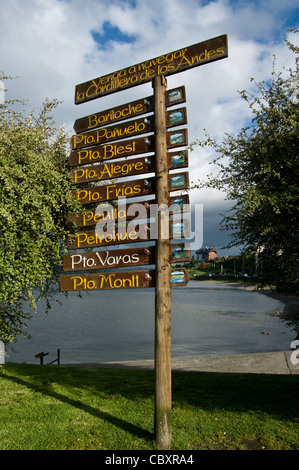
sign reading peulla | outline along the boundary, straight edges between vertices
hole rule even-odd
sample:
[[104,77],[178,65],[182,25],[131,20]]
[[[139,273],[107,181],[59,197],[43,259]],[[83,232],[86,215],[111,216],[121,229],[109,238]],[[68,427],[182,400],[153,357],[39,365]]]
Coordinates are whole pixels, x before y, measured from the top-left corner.
[[228,57],[227,35],[222,35],[205,41],[158,57],[95,79],[89,81],[76,86],[75,93],[75,104],[80,104],[116,92],[151,81],[155,76],[160,75],[167,76],[202,65]]
[[[78,227],[83,227],[96,225],[100,221],[106,221],[107,223],[119,221],[122,222],[131,220],[136,218],[136,211],[142,211],[145,219],[150,217],[151,206],[146,202],[139,202],[136,208],[136,203],[126,205],[114,206],[110,204],[106,205],[99,205],[98,209],[90,209],[83,212],[69,214],[67,218],[67,222],[71,227],[73,223]],[[176,209],[171,213],[175,214],[183,212],[189,212],[190,208],[189,195],[182,195],[180,196],[176,196],[169,198],[169,206],[173,205]],[[155,205],[155,199],[150,203]]]

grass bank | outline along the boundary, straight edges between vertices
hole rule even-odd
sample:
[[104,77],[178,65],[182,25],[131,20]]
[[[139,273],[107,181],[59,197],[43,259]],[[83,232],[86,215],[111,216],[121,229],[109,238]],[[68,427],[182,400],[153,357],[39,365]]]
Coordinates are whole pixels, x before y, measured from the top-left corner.
[[[154,371],[81,368],[62,366],[45,366],[8,363],[0,368],[0,450],[155,450],[154,431]],[[173,432],[172,449],[179,450],[298,450],[299,422],[299,412],[296,399],[299,385],[299,376],[270,375],[216,374],[185,372],[173,372],[173,399],[172,420]]]

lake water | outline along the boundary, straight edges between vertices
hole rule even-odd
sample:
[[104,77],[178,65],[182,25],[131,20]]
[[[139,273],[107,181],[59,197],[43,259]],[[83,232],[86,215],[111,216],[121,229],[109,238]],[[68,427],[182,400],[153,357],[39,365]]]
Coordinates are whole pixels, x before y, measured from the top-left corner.
[[[57,347],[61,352],[61,364],[81,362],[103,362],[154,359],[154,289],[135,289],[131,290],[83,292],[81,299],[76,292],[70,292],[67,298],[62,294],[57,295],[62,305],[55,302],[46,316],[43,304],[39,303],[38,313],[29,321],[27,331],[33,338],[29,340],[19,339],[14,346],[15,352],[8,350],[9,356],[6,361],[22,363],[40,363],[34,356],[41,351],[50,353],[44,360],[45,365],[57,358]],[[172,288],[172,357],[181,357],[240,354],[290,350],[290,344],[296,335],[292,326],[288,325],[276,312],[284,312],[284,303],[261,293],[245,290],[235,285],[223,283],[190,281],[187,287]]]

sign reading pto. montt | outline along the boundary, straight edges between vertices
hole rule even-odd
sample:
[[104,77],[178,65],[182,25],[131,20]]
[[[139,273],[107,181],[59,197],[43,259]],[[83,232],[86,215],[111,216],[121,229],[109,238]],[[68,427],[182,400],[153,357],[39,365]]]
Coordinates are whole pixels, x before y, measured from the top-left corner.
[[75,93],[75,104],[79,104],[109,94],[150,81],[157,75],[167,76],[173,74],[198,66],[228,57],[227,35],[221,35],[221,36],[178,50],[118,71],[89,81],[76,86]]

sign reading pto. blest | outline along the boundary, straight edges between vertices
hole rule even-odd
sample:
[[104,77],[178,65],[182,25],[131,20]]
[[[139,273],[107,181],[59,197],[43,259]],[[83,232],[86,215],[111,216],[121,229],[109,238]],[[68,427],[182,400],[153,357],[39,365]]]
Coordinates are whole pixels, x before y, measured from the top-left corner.
[[157,75],[168,76],[198,66],[228,57],[227,39],[227,35],[223,35],[176,51],[175,51],[141,63],[89,81],[76,86],[75,93],[75,104],[79,104],[109,94],[150,81]]

